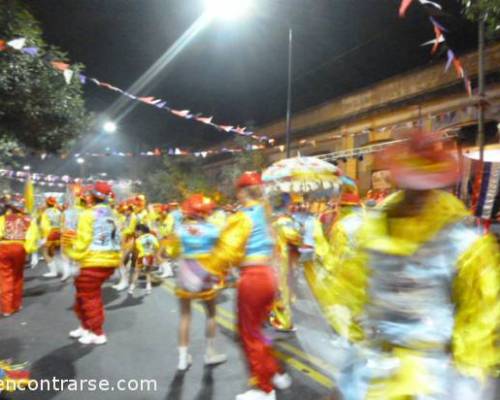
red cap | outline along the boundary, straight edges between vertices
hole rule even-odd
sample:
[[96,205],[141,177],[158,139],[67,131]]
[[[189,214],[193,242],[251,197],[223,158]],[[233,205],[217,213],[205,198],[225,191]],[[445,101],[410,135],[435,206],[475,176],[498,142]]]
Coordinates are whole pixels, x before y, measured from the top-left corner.
[[261,174],[255,171],[246,171],[240,176],[236,182],[236,187],[239,189],[246,187],[262,185],[262,179]]
[[57,203],[57,199],[55,197],[51,196],[49,196],[46,200],[46,204],[49,206],[55,206]]
[[359,205],[361,204],[361,200],[359,194],[354,192],[343,192],[340,199],[340,204],[343,205]]
[[93,186],[91,191],[93,196],[95,197],[103,200],[109,197],[112,197],[113,195],[112,189],[111,185],[107,182],[103,181],[97,181]]
[[184,213],[188,216],[206,216],[212,213],[216,205],[214,201],[208,197],[201,194],[194,194],[187,199],[182,205],[182,209]]

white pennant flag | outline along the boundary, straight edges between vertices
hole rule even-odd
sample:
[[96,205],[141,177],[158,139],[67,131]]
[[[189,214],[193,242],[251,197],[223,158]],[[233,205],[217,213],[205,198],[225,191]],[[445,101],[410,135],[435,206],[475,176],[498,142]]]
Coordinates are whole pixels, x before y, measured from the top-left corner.
[[420,4],[425,5],[430,5],[440,10],[442,10],[442,6],[439,4],[435,2],[428,0],[419,0]]
[[74,71],[70,69],[67,69],[63,71],[63,75],[65,80],[67,84],[70,84],[73,76],[74,75]]
[[24,38],[19,38],[17,39],[12,40],[8,42],[7,41],[7,45],[17,50],[20,50],[25,47],[26,41],[26,39]]

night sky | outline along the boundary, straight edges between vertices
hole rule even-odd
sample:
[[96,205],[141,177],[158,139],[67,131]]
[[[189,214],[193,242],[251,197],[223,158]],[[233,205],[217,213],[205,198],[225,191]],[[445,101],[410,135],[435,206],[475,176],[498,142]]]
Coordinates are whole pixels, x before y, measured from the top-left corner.
[[[168,101],[170,106],[214,116],[216,122],[233,125],[257,126],[284,117],[286,102],[288,25],[294,28],[294,82],[293,111],[299,111],[405,71],[435,62],[445,63],[445,55],[430,57],[429,47],[419,47],[421,43],[433,38],[432,26],[418,3],[413,5],[404,20],[398,17],[399,0],[255,0],[256,5],[253,13],[237,21],[216,21],[196,36],[185,49],[138,94],[156,96]],[[25,0],[43,27],[45,40],[67,51],[70,60],[86,65],[85,73],[124,89],[129,88],[189,27],[203,12],[203,0]],[[195,122],[184,121],[149,106],[127,102],[112,118],[120,118],[120,132],[111,138],[98,138],[92,141],[92,150],[110,146],[118,150],[148,149],[157,146],[180,146],[200,150],[229,136]],[[448,41],[458,54],[473,48],[476,42],[475,27],[460,16],[458,0],[439,0],[449,15],[439,19],[448,29]],[[102,115],[109,114],[118,98],[111,92],[86,84],[85,96],[89,110]]]

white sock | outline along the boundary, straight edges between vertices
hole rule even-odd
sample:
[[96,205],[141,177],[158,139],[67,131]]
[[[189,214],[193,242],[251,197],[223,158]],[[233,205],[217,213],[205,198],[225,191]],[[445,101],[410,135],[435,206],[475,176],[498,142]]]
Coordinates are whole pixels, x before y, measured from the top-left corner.
[[187,357],[188,351],[188,347],[186,346],[180,346],[179,348],[178,346],[179,354],[179,358],[184,359]]
[[215,345],[215,338],[207,338],[206,341],[206,354],[216,354]]

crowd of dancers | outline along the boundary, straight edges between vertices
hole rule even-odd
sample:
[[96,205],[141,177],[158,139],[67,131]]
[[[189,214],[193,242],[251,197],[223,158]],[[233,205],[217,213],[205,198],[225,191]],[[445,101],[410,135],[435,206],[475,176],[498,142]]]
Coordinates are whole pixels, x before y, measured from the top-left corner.
[[44,278],[74,279],[76,289],[74,311],[80,325],[68,335],[84,345],[101,345],[107,342],[101,286],[115,275],[115,289],[133,295],[145,278],[145,294],[151,293],[155,280],[174,277],[179,305],[178,370],[186,371],[193,361],[189,349],[192,301],[202,301],[206,312],[206,345],[204,361],[207,366],[227,362],[227,357],[216,347],[216,298],[236,277],[236,304],[240,342],[248,365],[252,388],[235,399],[240,400],[275,400],[277,391],[290,387],[293,382],[276,358],[262,327],[266,325],[291,334],[297,329],[293,313],[294,295],[293,270],[301,273],[331,332],[342,339],[342,350],[350,355],[332,373],[343,400],[462,399],[487,399],[490,379],[499,366],[500,259],[496,237],[477,230],[465,205],[447,190],[458,181],[456,160],[440,146],[434,134],[417,132],[385,155],[394,182],[400,190],[376,201],[362,202],[354,183],[345,178],[340,194],[267,193],[260,172],[244,172],[235,183],[237,203],[223,206],[204,194],[192,194],[179,203],[149,204],[142,194],[117,203],[110,185],[104,181],[73,191],[70,203],[63,210],[51,196],[38,214],[28,215],[19,196],[3,197],[3,214],[0,218],[0,271],[1,313],[6,317],[22,309],[23,275],[27,253],[35,264],[40,250],[49,269]]

